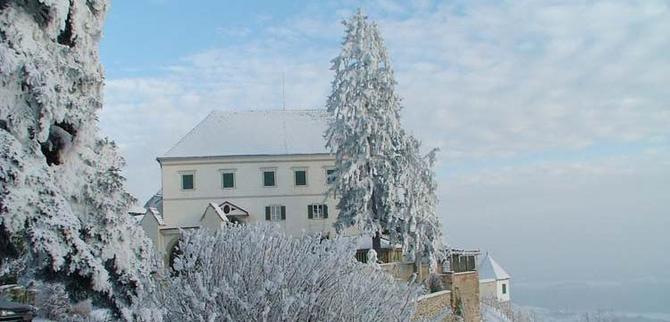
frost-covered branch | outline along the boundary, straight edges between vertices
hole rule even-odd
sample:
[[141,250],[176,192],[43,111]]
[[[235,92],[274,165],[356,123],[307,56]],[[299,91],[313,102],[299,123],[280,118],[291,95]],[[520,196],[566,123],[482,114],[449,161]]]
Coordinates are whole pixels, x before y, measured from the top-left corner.
[[135,314],[144,321],[154,321],[160,318],[165,321],[391,321],[408,321],[415,310],[415,301],[420,291],[418,286],[396,281],[377,266],[360,263],[354,259],[355,241],[348,239],[327,240],[317,235],[294,237],[284,235],[273,226],[264,224],[244,226],[229,225],[216,232],[204,231],[185,233],[179,245],[182,254],[176,258],[172,275],[159,278],[153,291],[144,299],[140,299]]
[[97,132],[97,114],[102,105],[103,74],[98,57],[98,44],[108,3],[104,0],[24,0],[20,1],[0,1],[0,242],[0,258],[5,278],[17,280],[24,285],[36,280],[61,283],[73,302],[93,297],[95,304],[118,309],[126,305],[141,284],[142,276],[148,274],[151,246],[141,230],[127,217],[127,210],[134,199],[123,189],[124,178],[119,174],[123,163],[112,142],[99,136]]
[[327,145],[336,155],[336,174],[332,192],[339,197],[336,227],[338,231],[351,226],[378,236],[381,232],[389,235],[391,243],[404,245],[409,257],[414,259],[418,250],[421,257],[433,258],[441,244],[441,230],[436,211],[437,199],[435,195],[436,186],[431,168],[435,158],[435,150],[424,156],[420,154],[420,143],[402,128],[400,120],[401,101],[395,90],[396,83],[388,55],[377,25],[368,21],[366,16],[360,10],[344,23],[346,31],[340,54],[332,60],[335,76],[327,103],[327,108],[332,117],[326,133]]

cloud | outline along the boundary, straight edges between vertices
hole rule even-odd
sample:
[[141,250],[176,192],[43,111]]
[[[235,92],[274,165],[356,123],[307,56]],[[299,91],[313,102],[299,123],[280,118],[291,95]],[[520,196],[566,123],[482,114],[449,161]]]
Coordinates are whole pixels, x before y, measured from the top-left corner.
[[[670,43],[665,36],[670,32],[670,10],[666,2],[607,1],[591,2],[572,1],[556,3],[524,1],[516,2],[455,2],[430,4],[381,1],[366,8],[368,15],[379,23],[391,54],[405,107],[403,114],[405,125],[428,145],[441,147],[442,173],[449,167],[483,159],[504,162],[552,151],[581,151],[602,145],[652,144],[666,146],[670,140],[670,92],[663,87],[670,82]],[[109,79],[106,88],[106,103],[101,118],[103,130],[120,142],[128,158],[129,169],[137,168],[135,160],[152,159],[164,151],[212,109],[257,109],[280,108],[284,101],[289,108],[318,108],[324,105],[332,77],[329,60],[337,54],[343,31],[339,21],[353,10],[356,4],[329,2],[322,5],[307,5],[302,11],[280,19],[264,19],[261,29],[236,24],[218,28],[235,34],[235,44],[208,49],[182,58],[158,75]],[[131,188],[137,195],[146,196],[147,190]],[[128,119],[142,119],[141,126]],[[282,94],[282,77],[285,81],[285,94]]]
[[[629,278],[662,277],[670,263],[661,245],[669,245],[667,192],[670,188],[670,126],[670,7],[666,1],[492,1],[406,2],[385,0],[369,2],[365,12],[380,25],[396,72],[399,94],[404,98],[403,123],[429,147],[440,146],[438,173],[441,218],[452,246],[489,249],[517,281],[535,282],[563,280],[621,282]],[[176,60],[162,69],[117,76],[106,81],[104,107],[99,121],[104,133],[117,140],[127,160],[128,189],[142,201],[160,188],[160,173],[155,157],[164,153],[211,110],[278,109],[285,103],[288,108],[322,108],[333,80],[329,61],[338,53],[343,31],[340,20],[353,12],[360,2],[311,2],[287,17],[259,18],[257,25],[223,25],[218,29],[221,36],[235,39],[224,46],[211,47]],[[282,92],[282,77],[285,81],[285,96]]]
[[663,35],[670,31],[670,12],[665,2],[567,2],[554,4],[521,1],[490,4],[474,2],[463,8],[445,4],[432,13],[401,20],[380,20],[397,70],[401,93],[405,98],[407,121],[424,140],[442,146],[449,157],[495,157],[553,148],[583,148],[604,141],[630,142],[657,136],[668,138],[670,116],[669,93],[662,85],[670,79],[670,61],[664,53],[670,51],[670,43]]

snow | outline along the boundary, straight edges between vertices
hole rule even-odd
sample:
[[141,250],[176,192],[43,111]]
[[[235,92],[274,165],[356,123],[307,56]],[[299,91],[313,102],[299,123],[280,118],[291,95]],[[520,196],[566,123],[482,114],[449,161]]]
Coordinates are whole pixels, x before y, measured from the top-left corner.
[[162,208],[162,200],[163,198],[162,193],[162,189],[159,189],[151,198],[146,201],[143,207],[146,209],[147,208],[155,208],[160,212],[158,213],[162,213],[163,209]]
[[336,155],[335,168],[336,175],[331,191],[339,197],[337,206],[339,211],[335,227],[338,232],[353,226],[366,233],[379,233],[388,230],[391,243],[403,243],[406,260],[428,260],[433,264],[443,251],[440,223],[436,214],[436,185],[432,168],[434,161],[435,149],[425,156],[420,153],[420,142],[403,129],[400,118],[401,100],[396,91],[396,82],[390,60],[378,27],[359,10],[350,18],[344,21],[346,31],[340,54],[332,60],[332,69],[335,73],[331,91],[326,104],[327,110],[332,115],[325,135],[327,147]]
[[0,272],[16,274],[18,281],[23,285],[47,279],[65,284],[70,292],[76,286],[78,297],[106,298],[102,305],[117,309],[128,305],[131,297],[137,295],[142,278],[151,270],[151,243],[127,213],[135,200],[124,189],[124,179],[119,173],[124,164],[113,142],[99,135],[97,127],[98,112],[102,106],[103,69],[99,62],[98,48],[108,2],[104,0],[51,0],[47,1],[4,1],[0,14],[0,145],[0,239],[8,241],[0,250],[2,257]]
[[131,206],[128,212],[131,215],[136,215],[143,214],[146,212],[146,208],[136,205],[132,205],[134,206]]
[[[345,237],[342,238],[354,238],[356,239],[356,243],[357,249],[372,249],[372,239],[370,236],[364,235],[359,235],[361,236]],[[387,239],[383,238],[381,238],[381,248],[384,249],[388,249],[392,248],[391,245]]]
[[378,266],[361,263],[355,260],[354,240],[341,238],[323,240],[319,234],[308,234],[296,237],[283,234],[275,225],[262,223],[245,225],[223,225],[217,230],[203,229],[184,233],[178,248],[183,252],[174,259],[174,274],[157,275],[152,289],[136,302],[133,311],[137,321],[409,321],[415,312],[415,303],[422,290],[422,286],[417,284],[400,283]]
[[494,308],[487,305],[482,305],[481,314],[482,312],[482,321],[487,322],[510,322],[513,320],[511,320],[499,311]]
[[153,216],[157,222],[160,226],[164,226],[165,224],[162,216],[158,210],[158,209],[152,207],[148,207],[150,208],[147,208],[145,216],[148,215]]
[[248,111],[213,111],[209,115],[187,134],[172,148],[159,158],[201,157],[212,156],[261,155],[304,154],[327,153],[323,136],[327,126],[327,114],[325,110],[313,109],[315,110],[270,110]]
[[487,253],[485,257],[482,260],[479,267],[479,277],[480,281],[500,280],[509,279],[510,275]]

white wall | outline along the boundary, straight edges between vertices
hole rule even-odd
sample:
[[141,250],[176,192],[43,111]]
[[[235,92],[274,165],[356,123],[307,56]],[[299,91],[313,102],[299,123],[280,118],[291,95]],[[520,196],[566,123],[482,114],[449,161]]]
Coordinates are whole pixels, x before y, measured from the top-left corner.
[[[495,299],[500,302],[506,302],[510,300],[510,279],[500,280],[495,280],[491,279],[480,283],[480,297],[485,298],[491,298]],[[507,285],[506,295],[502,293],[503,284]]]
[[[502,302],[506,302],[510,300],[510,282],[509,278],[504,280],[498,280],[496,281],[497,287],[496,286],[498,300]],[[502,294],[503,288],[503,284],[507,285],[506,286],[506,294]]]
[[[309,155],[260,156],[203,158],[186,160],[161,160],[163,196],[163,218],[167,227],[178,227],[199,226],[199,221],[209,202],[221,203],[228,201],[242,208],[250,213],[250,217],[241,219],[248,223],[265,221],[265,206],[277,204],[286,206],[286,220],[277,223],[289,234],[298,234],[303,231],[314,232],[334,231],[332,226],[337,216],[334,198],[324,199],[328,186],[326,182],[326,170],[334,165],[334,157],[324,154]],[[307,204],[324,203],[328,204],[329,218],[309,220],[307,216]],[[264,168],[276,168],[276,187],[263,187],[262,172]],[[232,190],[222,188],[221,170],[235,170],[235,186]],[[182,190],[180,173],[194,171],[194,190]],[[307,186],[294,186],[294,168],[307,168]]]
[[480,282],[480,297],[483,298],[492,298],[496,299],[498,298],[497,291],[497,284],[495,280],[488,280],[484,282]]
[[148,238],[151,240],[156,250],[162,250],[163,248],[162,240],[161,236],[159,232],[159,224],[155,218],[151,213],[147,212],[144,216],[140,223],[140,224]]

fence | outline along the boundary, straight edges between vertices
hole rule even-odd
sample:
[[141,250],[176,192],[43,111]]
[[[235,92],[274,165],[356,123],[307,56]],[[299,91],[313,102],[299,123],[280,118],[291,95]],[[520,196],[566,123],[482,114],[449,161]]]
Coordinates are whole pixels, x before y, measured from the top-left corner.
[[[379,262],[386,263],[398,262],[402,261],[402,249],[398,248],[384,248],[377,251],[377,258]],[[355,257],[359,262],[367,263],[367,258],[368,260],[367,254],[370,249],[359,249],[356,253]]]

